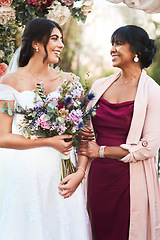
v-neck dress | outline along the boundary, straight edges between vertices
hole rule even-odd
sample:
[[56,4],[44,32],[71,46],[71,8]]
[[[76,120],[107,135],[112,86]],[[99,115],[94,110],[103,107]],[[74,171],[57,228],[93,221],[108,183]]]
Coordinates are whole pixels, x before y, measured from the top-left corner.
[[[118,160],[119,159],[103,158],[95,158],[92,162],[89,175],[89,209],[92,222],[94,235],[96,240],[127,240],[129,232],[130,208],[130,185],[129,164]],[[134,101],[129,101],[117,104],[111,103],[101,97],[98,103],[99,107],[98,107],[96,116],[92,120],[95,131],[97,136],[96,140],[99,146],[118,146],[126,142],[126,140],[130,126],[133,113]]]

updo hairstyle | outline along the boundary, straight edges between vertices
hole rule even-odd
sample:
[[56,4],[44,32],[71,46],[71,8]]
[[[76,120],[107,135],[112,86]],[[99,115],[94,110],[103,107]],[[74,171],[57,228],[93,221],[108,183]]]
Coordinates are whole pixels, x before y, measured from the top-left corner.
[[132,25],[128,25],[121,27],[116,30],[111,37],[111,41],[112,45],[118,41],[124,44],[127,43],[130,45],[132,52],[138,55],[139,61],[142,69],[150,66],[155,55],[157,50],[157,48],[153,39],[150,39],[146,31],[142,28],[138,26]]
[[37,19],[33,19],[28,22],[25,27],[22,38],[22,45],[19,60],[19,67],[22,67],[27,65],[30,59],[34,54],[35,51],[32,46],[33,41],[39,42],[44,44],[44,48],[46,53],[46,55],[43,60],[43,62],[47,59],[48,55],[47,51],[46,46],[48,42],[53,29],[54,27],[58,28],[62,35],[63,35],[61,27],[55,22],[48,19],[42,18],[35,18]]

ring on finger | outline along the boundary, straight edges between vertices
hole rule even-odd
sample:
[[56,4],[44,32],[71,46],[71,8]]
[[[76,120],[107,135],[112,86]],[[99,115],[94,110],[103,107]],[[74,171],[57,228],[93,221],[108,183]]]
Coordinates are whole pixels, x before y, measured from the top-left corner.
[[83,135],[82,134],[81,139],[83,139]]

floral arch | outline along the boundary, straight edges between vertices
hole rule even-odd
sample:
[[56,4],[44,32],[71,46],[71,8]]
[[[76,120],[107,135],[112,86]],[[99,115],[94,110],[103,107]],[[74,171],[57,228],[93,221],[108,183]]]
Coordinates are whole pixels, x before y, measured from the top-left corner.
[[[0,0],[0,63],[3,69],[5,64],[9,64],[12,55],[15,50],[16,33],[18,29],[22,29],[25,24],[30,20],[37,17],[41,17],[51,19],[57,22],[62,26],[71,15],[75,20],[85,22],[87,15],[91,10],[93,4],[93,0],[82,0],[84,1],[76,0]],[[75,5],[78,1],[79,3],[77,7]]]
[[[25,24],[30,20],[37,17],[42,17],[51,19],[57,22],[62,26],[71,15],[75,20],[85,22],[87,16],[91,11],[94,0],[0,0],[0,67],[4,68],[5,64],[9,64],[12,55],[15,50],[16,32],[20,29],[22,29]],[[156,0],[105,0],[117,4],[122,2],[126,4],[128,7],[140,9],[145,11],[149,13],[155,13],[160,12],[160,2]]]

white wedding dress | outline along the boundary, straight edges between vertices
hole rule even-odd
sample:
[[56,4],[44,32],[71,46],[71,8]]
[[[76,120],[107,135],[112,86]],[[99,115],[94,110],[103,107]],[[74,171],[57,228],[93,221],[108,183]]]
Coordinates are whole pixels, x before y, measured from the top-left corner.
[[[80,184],[76,191],[70,198],[64,199],[59,193],[58,188],[60,181],[61,172],[60,163],[61,163],[60,152],[50,147],[39,147],[41,148],[27,149],[29,150],[0,149],[0,240],[87,240],[91,239],[90,234],[90,224],[86,208],[86,203],[84,197],[82,184]],[[33,104],[34,92],[30,91],[19,92],[11,87],[4,84],[0,84],[0,100],[15,100],[23,107],[27,106],[32,108]],[[19,134],[16,124],[20,115],[15,115],[13,120],[12,133]],[[51,95],[56,96],[58,92],[52,92]]]

